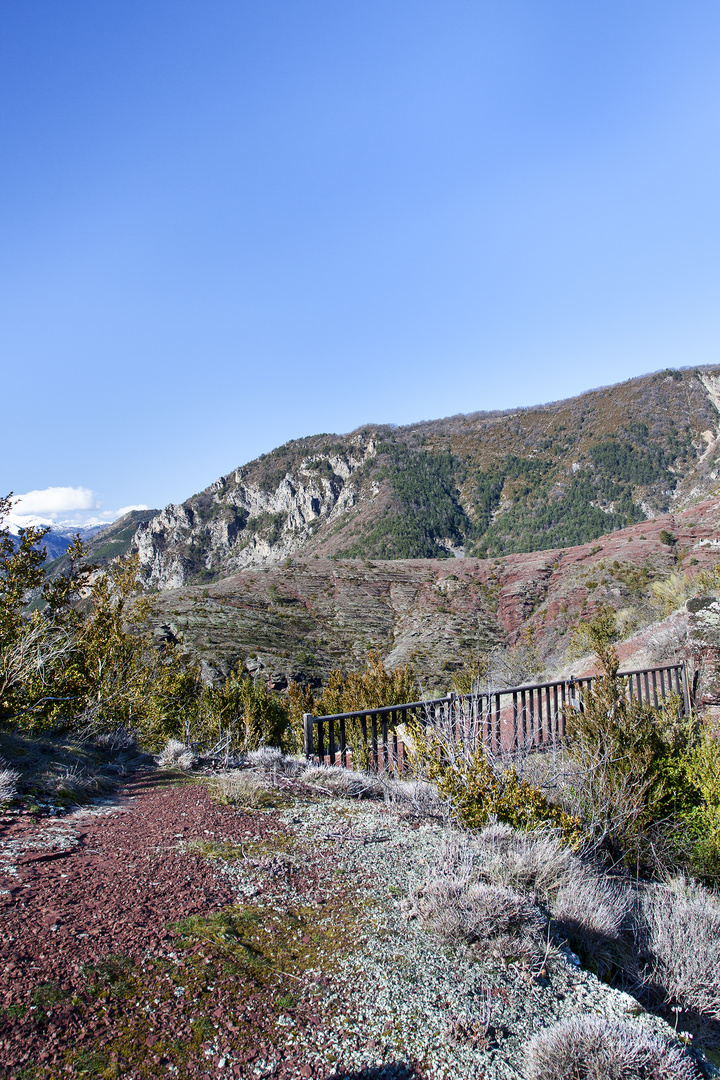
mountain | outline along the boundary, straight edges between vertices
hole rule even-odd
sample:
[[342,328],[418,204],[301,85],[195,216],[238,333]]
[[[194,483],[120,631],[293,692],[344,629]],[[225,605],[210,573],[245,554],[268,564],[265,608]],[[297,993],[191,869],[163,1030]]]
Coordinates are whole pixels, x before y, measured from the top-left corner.
[[221,478],[180,505],[171,505],[140,522],[133,539],[148,585],[165,591],[189,584],[209,584],[251,567],[278,566],[289,558],[400,560],[500,557],[587,544],[604,535],[690,505],[720,489],[720,367],[662,371],[546,405],[503,412],[469,414],[400,427],[368,425],[348,435],[319,435],[292,441]]
[[[81,539],[85,541],[89,559],[102,565],[115,557],[126,554],[132,547],[136,531],[160,512],[156,508],[144,511],[131,511],[109,525],[82,529],[66,530],[69,538],[64,547],[60,548],[46,565],[47,576],[52,578],[63,572],[69,565],[68,557],[64,553],[70,545],[75,534],[80,533]],[[56,530],[43,541],[48,547],[49,556],[51,550],[47,542]]]
[[530,679],[541,669],[561,667],[566,661],[573,627],[605,603],[619,611],[627,635],[638,632],[621,650],[624,664],[642,649],[641,663],[673,659],[677,644],[668,628],[646,629],[663,617],[663,603],[652,595],[652,583],[673,581],[672,574],[691,577],[716,565],[720,554],[720,497],[715,496],[693,506],[604,535],[595,542],[571,547],[485,559],[439,560],[376,560],[302,558],[250,567],[215,583],[163,590],[155,595],[153,626],[158,637],[176,638],[185,649],[225,674],[238,664],[280,690],[291,680],[320,684],[333,668],[357,669],[363,666],[369,649],[378,649],[390,667],[411,661],[420,677],[422,691],[448,690],[453,674],[496,645],[493,662],[507,685]]
[[[43,538],[38,547],[45,549],[48,567],[52,561],[59,558],[72,544],[77,534],[84,541],[88,541],[103,528],[103,526],[71,527],[59,526],[43,519],[26,517],[22,519],[22,525],[29,526],[49,527],[49,531]],[[18,523],[11,518],[8,523],[8,529],[13,543],[17,548],[18,540]]]

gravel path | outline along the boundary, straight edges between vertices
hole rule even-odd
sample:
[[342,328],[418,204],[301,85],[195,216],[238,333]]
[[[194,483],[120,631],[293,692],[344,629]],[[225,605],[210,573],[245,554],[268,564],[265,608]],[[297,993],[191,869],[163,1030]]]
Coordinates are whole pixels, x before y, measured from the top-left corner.
[[642,1013],[634,1000],[603,985],[562,956],[539,978],[515,964],[488,966],[471,949],[441,948],[418,922],[404,919],[399,901],[439,858],[443,828],[411,819],[382,804],[278,793],[274,807],[240,811],[211,800],[207,783],[181,783],[154,774],[133,781],[110,803],[52,819],[10,814],[0,819],[0,901],[2,908],[0,999],[0,1075],[17,1080],[66,1076],[133,1077],[360,1077],[364,1080],[519,1077],[525,1042],[538,1028],[579,1011],[636,1019],[654,1030],[668,1031],[660,1020]]

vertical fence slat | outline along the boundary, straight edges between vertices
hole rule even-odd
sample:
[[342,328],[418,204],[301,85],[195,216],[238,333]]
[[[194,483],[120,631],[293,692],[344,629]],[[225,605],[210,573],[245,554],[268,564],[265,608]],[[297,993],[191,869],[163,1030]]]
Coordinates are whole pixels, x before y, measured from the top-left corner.
[[314,734],[313,730],[314,722],[314,717],[309,713],[303,715],[305,755],[308,760],[312,760],[314,753]]
[[373,713],[371,716],[371,730],[372,734],[371,743],[371,759],[374,768],[378,769],[378,750],[377,713]]
[[330,719],[328,722],[329,734],[329,749],[330,765],[335,765],[336,763],[335,759],[336,755],[335,728],[334,720]]
[[346,730],[345,718],[341,717],[339,724],[340,744],[340,761],[342,766],[347,768],[347,753]]
[[[522,724],[523,748],[525,748],[527,744],[527,714],[526,695],[526,691],[522,689],[520,697],[521,717]],[[518,749],[517,744],[514,749]]]
[[383,771],[387,771],[388,765],[388,731],[387,714],[383,713],[381,721],[382,745],[382,755]]
[[513,692],[512,697],[513,718],[512,739],[511,749],[517,748],[518,732],[518,711],[517,692]]

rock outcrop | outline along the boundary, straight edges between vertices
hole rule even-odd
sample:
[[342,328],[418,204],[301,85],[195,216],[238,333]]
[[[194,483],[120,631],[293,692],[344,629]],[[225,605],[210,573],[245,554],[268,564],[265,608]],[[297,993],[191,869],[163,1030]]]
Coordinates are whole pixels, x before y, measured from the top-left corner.
[[357,491],[351,481],[353,476],[375,453],[374,440],[356,436],[342,453],[314,453],[303,458],[281,478],[274,489],[269,490],[240,467],[230,476],[222,477],[202,493],[181,505],[170,505],[136,531],[135,543],[147,583],[161,589],[177,588],[189,580],[211,580],[248,566],[282,561],[306,545],[318,528],[330,525],[356,503]]

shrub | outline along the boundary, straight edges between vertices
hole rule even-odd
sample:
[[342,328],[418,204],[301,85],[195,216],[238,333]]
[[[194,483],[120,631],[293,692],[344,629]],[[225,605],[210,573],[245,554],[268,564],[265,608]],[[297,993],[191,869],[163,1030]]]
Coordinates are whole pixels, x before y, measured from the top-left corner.
[[[303,689],[293,682],[289,686],[290,708],[290,722],[293,732],[296,752],[304,752],[304,738],[302,722],[304,712],[319,716],[370,709],[413,701],[417,694],[417,681],[409,664],[389,671],[385,666],[378,652],[370,650],[365,670],[347,674],[338,669],[331,672],[327,684],[317,698],[309,688]],[[363,737],[360,721],[348,720],[346,724],[346,735],[353,754],[353,763],[362,769],[367,768],[369,761],[369,748]]]
[[690,844],[688,860],[692,870],[710,881],[720,880],[720,743],[717,733],[706,725],[686,764],[687,779],[698,794],[697,805],[685,808],[682,817],[682,830],[679,838],[681,845],[687,849],[688,840]]
[[277,694],[270,692],[261,679],[253,679],[239,667],[218,687],[204,687],[198,698],[193,721],[193,734],[206,745],[212,745],[220,742],[243,753],[265,745],[285,750],[292,741],[289,737],[289,715],[287,702]]
[[463,942],[473,945],[483,958],[506,961],[510,959],[531,962],[539,960],[543,955],[545,921],[536,907],[527,899],[507,888],[465,878],[465,877],[429,877],[424,884],[413,889],[403,905],[407,918],[419,917],[441,941],[449,943]]
[[459,822],[470,828],[479,828],[494,819],[520,829],[535,829],[546,824],[559,828],[568,840],[576,839],[581,821],[549,802],[541,790],[519,776],[514,767],[504,768],[498,763],[491,762],[483,745],[470,753],[439,727],[423,727],[416,722],[411,728],[414,765],[420,768],[437,788],[441,796],[448,800]]
[[701,887],[680,879],[669,886],[652,886],[643,897],[637,931],[637,945],[642,977],[649,982],[660,997],[696,1011],[706,1018],[720,1022],[720,901]]
[[695,1080],[699,1074],[690,1056],[678,1043],[649,1033],[638,1024],[613,1020],[598,1016],[577,1016],[562,1021],[538,1033],[527,1046],[524,1073],[526,1080],[627,1080]]
[[634,865],[648,855],[648,828],[669,814],[691,808],[698,797],[687,775],[686,760],[694,739],[693,720],[682,716],[680,698],[672,697],[656,709],[647,702],[630,701],[624,679],[618,678],[619,658],[612,642],[615,630],[615,613],[603,607],[591,622],[579,625],[575,643],[588,641],[594,648],[602,672],[584,694],[583,711],[570,711],[565,715],[571,782],[565,785],[565,806],[583,817],[585,832],[598,849],[602,848]]
[[193,751],[183,743],[176,739],[170,738],[157,758],[157,763],[160,767],[187,770],[191,769],[195,763],[196,759]]

